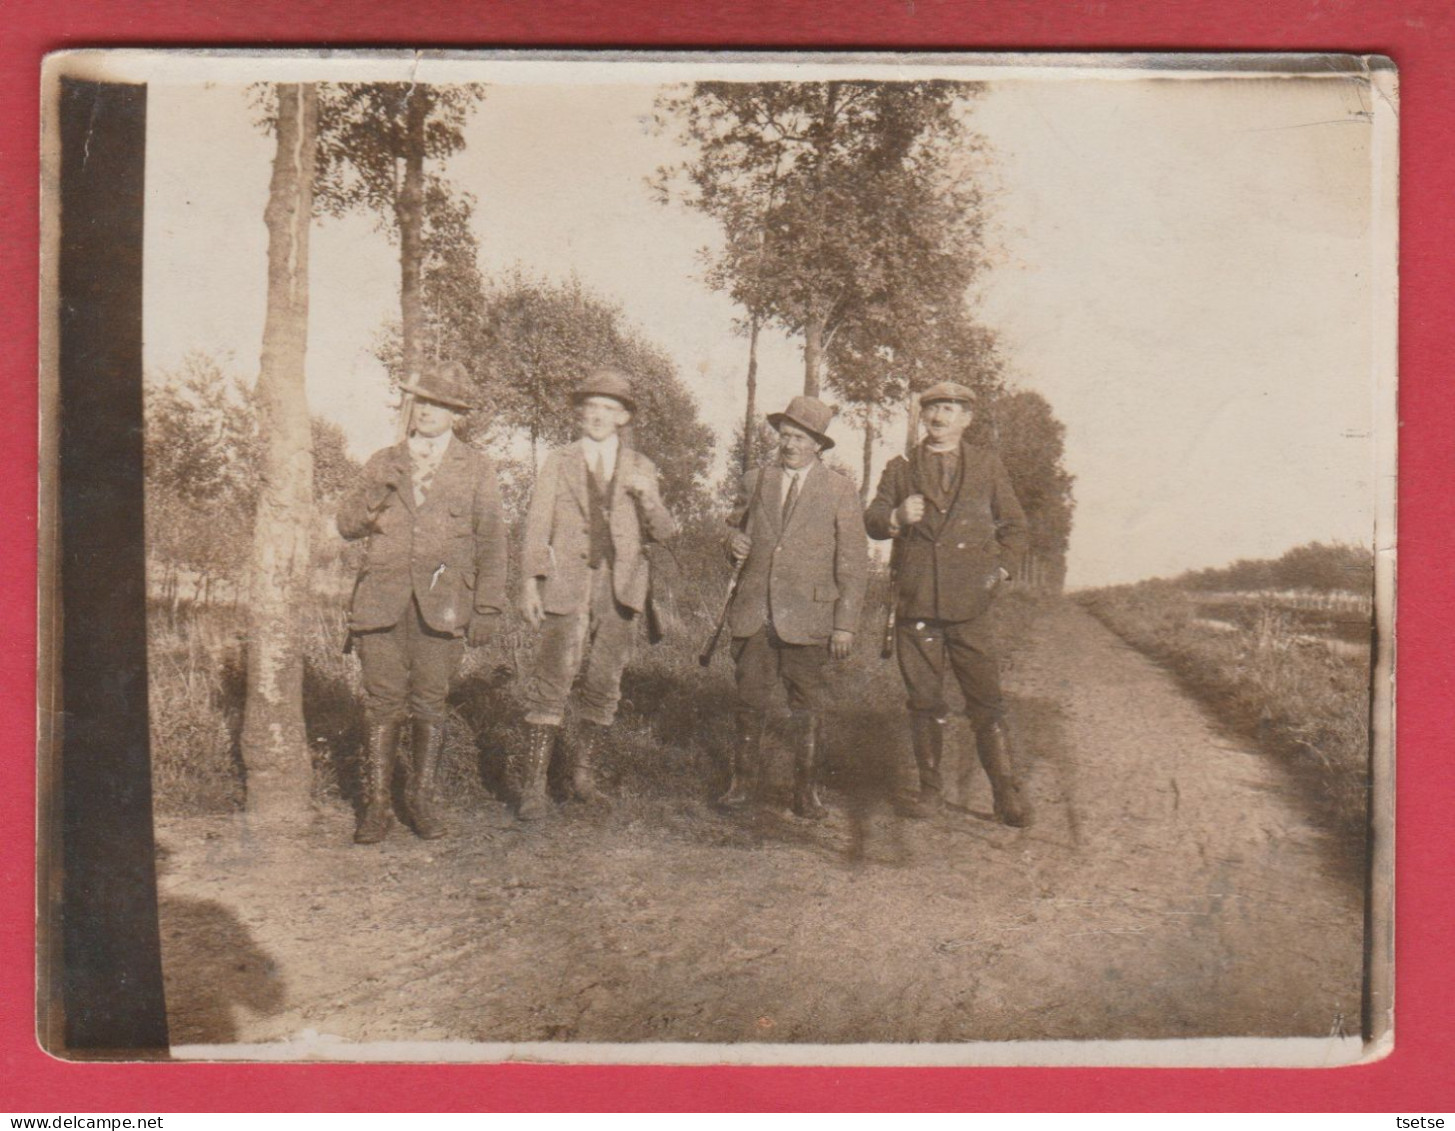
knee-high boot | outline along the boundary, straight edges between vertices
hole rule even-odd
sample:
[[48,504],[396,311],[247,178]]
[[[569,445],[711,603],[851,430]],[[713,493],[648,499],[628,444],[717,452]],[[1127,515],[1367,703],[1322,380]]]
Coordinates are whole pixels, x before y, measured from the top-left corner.
[[610,799],[597,787],[595,766],[606,728],[593,723],[583,723],[571,751],[570,778],[571,793],[577,801],[593,805],[610,806]]
[[943,745],[943,723],[931,714],[913,712],[910,716],[911,736],[919,783],[918,793],[904,809],[904,815],[918,819],[930,818],[943,807],[943,794],[941,767]]
[[420,838],[428,840],[443,837],[448,829],[436,810],[438,772],[445,739],[445,728],[442,723],[416,718],[413,723],[412,738],[413,765],[406,793],[406,806],[415,831]]
[[559,727],[553,726],[531,725],[526,752],[510,755],[516,767],[513,775],[516,792],[517,818],[523,821],[535,820],[545,817],[549,810],[547,791],[547,774]]
[[795,754],[795,765],[793,811],[797,816],[812,820],[822,820],[829,815],[819,795],[819,778],[822,766],[822,752],[819,742],[819,721],[816,716],[806,716]]
[[751,800],[760,757],[765,718],[760,712],[750,716],[745,714],[737,716],[735,743],[732,753],[730,782],[727,791],[717,799],[717,805],[726,808],[739,808]]
[[391,793],[392,778],[401,726],[400,719],[383,720],[368,723],[361,778],[364,809],[356,826],[354,841],[359,844],[376,844],[385,839],[393,823]]
[[990,781],[994,800],[994,812],[997,820],[1011,827],[1026,827],[1032,822],[1032,811],[1015,771],[1009,733],[1005,721],[999,720],[976,728],[976,742],[979,759]]

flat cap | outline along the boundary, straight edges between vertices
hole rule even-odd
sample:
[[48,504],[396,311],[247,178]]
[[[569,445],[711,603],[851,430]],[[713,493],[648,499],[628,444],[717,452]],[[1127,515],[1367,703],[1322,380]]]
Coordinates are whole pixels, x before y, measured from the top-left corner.
[[973,404],[976,399],[976,394],[968,387],[955,382],[941,382],[926,390],[919,399],[920,406],[924,407],[934,403],[947,401],[964,403],[968,405]]

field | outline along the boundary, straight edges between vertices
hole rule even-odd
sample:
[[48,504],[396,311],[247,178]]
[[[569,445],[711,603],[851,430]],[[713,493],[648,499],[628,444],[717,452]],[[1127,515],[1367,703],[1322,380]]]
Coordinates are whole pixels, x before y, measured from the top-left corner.
[[1343,593],[1233,592],[1198,591],[1167,582],[1145,582],[1078,595],[1084,606],[1130,644],[1168,666],[1223,724],[1281,756],[1297,775],[1319,821],[1349,845],[1363,847],[1367,818],[1372,615],[1367,597]]

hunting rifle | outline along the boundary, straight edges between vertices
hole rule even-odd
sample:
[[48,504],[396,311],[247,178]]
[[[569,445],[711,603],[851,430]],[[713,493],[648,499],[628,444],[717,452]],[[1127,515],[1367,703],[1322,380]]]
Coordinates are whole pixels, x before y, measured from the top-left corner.
[[[747,556],[735,561],[721,613],[718,619],[713,633],[700,654],[698,659],[701,666],[705,667],[709,665],[718,645],[735,598]],[[748,529],[751,517],[756,511],[761,499],[764,469],[760,468],[758,479],[755,485],[753,496],[745,512],[740,529],[744,532]]]

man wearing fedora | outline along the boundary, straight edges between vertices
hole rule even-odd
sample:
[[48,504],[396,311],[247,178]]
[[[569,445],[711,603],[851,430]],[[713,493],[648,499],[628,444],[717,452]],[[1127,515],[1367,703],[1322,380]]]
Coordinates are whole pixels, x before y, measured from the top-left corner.
[[407,439],[370,457],[358,486],[341,502],[336,521],[343,538],[367,540],[350,608],[350,641],[360,656],[365,697],[367,732],[362,779],[364,807],[354,838],[358,844],[382,842],[392,825],[391,788],[401,729],[406,718],[412,718],[411,765],[405,796],[406,809],[415,832],[425,840],[440,837],[447,831],[437,811],[436,780],[445,734],[447,693],[466,645],[479,646],[500,622],[505,605],[506,535],[496,470],[491,460],[453,435],[454,423],[472,407],[466,372],[458,362],[429,366],[416,382],[402,387],[413,398]]
[[793,812],[814,821],[828,816],[818,792],[821,761],[819,726],[828,695],[827,660],[847,658],[857,629],[867,581],[867,539],[854,484],[822,464],[819,455],[835,443],[826,433],[834,411],[814,397],[794,397],[785,411],[767,417],[780,436],[777,463],[747,472],[729,521],[728,549],[741,571],[729,618],[737,686],[736,736],[729,787],[718,803],[728,809],[748,803],[760,753],[765,720],[779,682],[785,687],[795,727]]
[[639,617],[647,603],[650,567],[643,542],[665,540],[675,534],[675,525],[659,495],[656,468],[648,458],[623,444],[621,432],[637,409],[628,375],[609,367],[595,372],[573,392],[580,439],[548,455],[537,475],[526,518],[522,566],[524,615],[542,633],[533,667],[523,689],[530,731],[527,751],[511,757],[510,775],[518,795],[517,816],[524,821],[547,814],[546,775],[573,683],[582,675],[577,708],[583,731],[571,751],[570,782],[574,797],[590,803],[604,800],[596,786],[593,765],[603,732],[616,718],[622,675],[631,655]]
[[[1002,463],[994,452],[964,441],[972,417],[973,391],[948,381],[929,388],[920,399],[925,438],[910,455],[889,461],[865,518],[871,537],[895,540],[896,617],[895,646],[907,696],[919,789],[906,811],[910,817],[928,817],[942,805],[941,753],[948,709],[944,695],[944,676],[947,663],[959,683],[973,730],[976,752],[992,786],[996,819],[1013,826],[1029,825],[1032,813],[1015,773],[989,613],[996,591],[1009,579],[1027,544],[1026,520]],[[960,758],[960,786],[963,799],[971,760]]]

